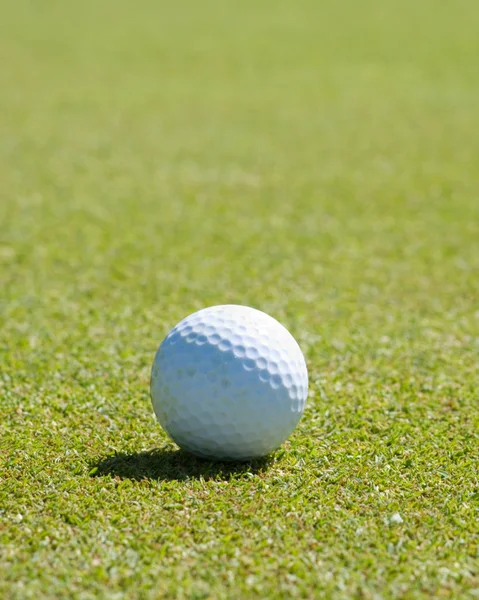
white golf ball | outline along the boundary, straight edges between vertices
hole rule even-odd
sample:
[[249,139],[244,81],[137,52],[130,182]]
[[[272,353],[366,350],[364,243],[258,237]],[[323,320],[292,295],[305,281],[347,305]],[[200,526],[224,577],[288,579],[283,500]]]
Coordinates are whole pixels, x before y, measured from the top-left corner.
[[263,456],[280,446],[296,427],[303,413],[308,392],[308,375],[304,356],[292,335],[275,319],[260,311],[249,307],[233,305],[223,305],[203,309],[187,317],[171,330],[158,349],[153,364],[151,380],[151,397],[155,413],[162,427],[180,447],[202,457],[217,460],[246,460]]

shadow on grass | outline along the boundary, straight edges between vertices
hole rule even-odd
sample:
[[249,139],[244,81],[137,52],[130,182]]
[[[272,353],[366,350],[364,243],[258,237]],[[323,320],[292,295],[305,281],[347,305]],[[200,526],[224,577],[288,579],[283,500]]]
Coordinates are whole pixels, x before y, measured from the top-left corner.
[[107,476],[140,481],[145,479],[158,480],[163,480],[212,479],[230,480],[237,475],[249,473],[259,473],[267,469],[273,460],[270,456],[248,462],[213,462],[199,458],[181,450],[163,449],[156,449],[149,451],[126,453],[117,453],[105,457],[97,461],[92,461],[90,465],[90,475],[94,477]]

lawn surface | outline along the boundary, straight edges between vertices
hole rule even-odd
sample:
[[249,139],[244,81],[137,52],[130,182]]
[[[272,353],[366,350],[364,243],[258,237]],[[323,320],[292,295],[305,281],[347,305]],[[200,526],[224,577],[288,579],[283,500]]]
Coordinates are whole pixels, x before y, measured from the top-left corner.
[[[51,598],[176,599],[316,598],[351,599],[477,598],[479,594],[479,371],[479,4],[473,0],[363,0],[246,0],[242,1],[72,0],[0,0],[0,301],[0,597],[12,600]],[[305,416],[290,440],[267,460],[245,465],[210,464],[181,454],[153,420],[148,379],[155,350],[169,328],[200,307],[223,303],[249,304],[271,314],[291,329],[307,357],[311,391]]]

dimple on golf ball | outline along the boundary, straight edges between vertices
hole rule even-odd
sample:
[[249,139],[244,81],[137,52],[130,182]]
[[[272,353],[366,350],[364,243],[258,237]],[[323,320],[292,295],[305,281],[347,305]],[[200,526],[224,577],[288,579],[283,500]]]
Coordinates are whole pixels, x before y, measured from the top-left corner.
[[199,456],[215,460],[247,460],[263,456],[280,446],[294,430],[303,413],[308,392],[308,377],[306,363],[300,347],[286,328],[269,315],[250,307],[234,305],[222,305],[203,309],[187,317],[172,329],[160,345],[154,360],[151,379],[151,395],[154,411],[162,427],[180,447]]

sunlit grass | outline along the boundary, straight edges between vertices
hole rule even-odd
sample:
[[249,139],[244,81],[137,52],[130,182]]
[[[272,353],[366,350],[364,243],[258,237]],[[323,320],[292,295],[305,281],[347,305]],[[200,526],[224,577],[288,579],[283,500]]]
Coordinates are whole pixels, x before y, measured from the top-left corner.
[[[185,1],[166,7],[154,1],[49,2],[4,2],[0,22],[0,269],[2,319],[0,337],[0,596],[13,599],[37,598],[384,598],[475,597],[479,592],[478,515],[479,187],[479,10],[474,2],[336,2],[247,0],[241,4]],[[289,441],[268,459],[249,465],[211,464],[179,452],[154,421],[148,391],[150,365],[161,338],[179,319],[204,306],[231,302],[255,306],[273,315],[291,330],[307,356],[311,387],[306,415]]]

